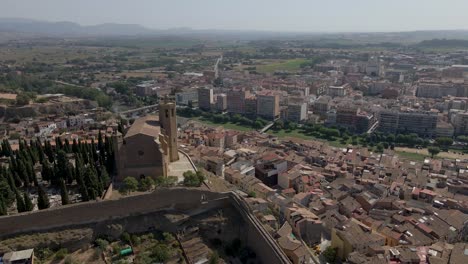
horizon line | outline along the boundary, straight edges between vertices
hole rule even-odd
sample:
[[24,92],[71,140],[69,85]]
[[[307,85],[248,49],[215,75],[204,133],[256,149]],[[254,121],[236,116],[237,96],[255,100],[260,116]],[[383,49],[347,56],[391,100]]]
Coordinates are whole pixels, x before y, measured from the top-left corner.
[[358,31],[351,30],[349,31],[343,30],[345,31],[330,31],[286,30],[258,29],[237,29],[215,28],[196,28],[185,26],[178,26],[163,28],[156,28],[136,23],[129,23],[107,22],[95,24],[84,24],[77,22],[65,20],[59,20],[55,21],[21,17],[1,17],[0,15],[0,19],[25,20],[48,23],[73,23],[82,27],[90,27],[102,25],[128,25],[139,26],[145,29],[155,31],[185,30],[198,31],[217,31],[240,32],[253,32],[276,33],[299,34],[377,34],[400,33],[422,32],[453,31],[451,32],[460,31],[468,31],[468,29],[424,29],[390,30],[380,30]]

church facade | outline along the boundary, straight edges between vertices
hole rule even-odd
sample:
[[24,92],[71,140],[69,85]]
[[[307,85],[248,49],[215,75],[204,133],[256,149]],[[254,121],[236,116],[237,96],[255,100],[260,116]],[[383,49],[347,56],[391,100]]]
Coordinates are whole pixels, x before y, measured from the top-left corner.
[[177,142],[176,103],[166,100],[160,102],[159,109],[159,116],[150,115],[137,119],[128,130],[124,137],[120,134],[115,135],[114,141],[117,176],[117,181],[121,181],[126,177],[132,177],[139,178],[150,177],[154,179],[158,177],[164,177],[168,176],[168,166],[170,162],[177,161],[179,158]]

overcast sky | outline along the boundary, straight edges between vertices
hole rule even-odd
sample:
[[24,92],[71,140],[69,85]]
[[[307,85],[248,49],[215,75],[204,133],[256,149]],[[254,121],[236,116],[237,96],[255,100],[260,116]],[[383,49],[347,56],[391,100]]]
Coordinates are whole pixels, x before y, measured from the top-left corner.
[[257,30],[326,32],[347,31],[399,31],[449,29],[468,29],[468,0],[0,0],[0,17],[30,18],[51,21],[71,21],[86,25],[90,25],[108,22],[138,24],[151,28],[162,29],[178,27],[190,27],[196,29],[250,29]]

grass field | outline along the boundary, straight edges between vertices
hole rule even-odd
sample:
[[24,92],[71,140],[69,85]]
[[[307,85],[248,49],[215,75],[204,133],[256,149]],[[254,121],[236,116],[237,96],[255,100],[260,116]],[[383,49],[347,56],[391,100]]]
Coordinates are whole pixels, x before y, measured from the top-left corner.
[[209,120],[204,119],[199,117],[200,118],[191,118],[192,120],[196,120],[200,122],[209,126],[216,127],[221,126],[225,128],[226,129],[241,131],[251,131],[255,129],[243,126],[233,123],[230,122],[226,123],[216,123]]
[[258,72],[263,73],[273,73],[277,71],[282,71],[295,72],[299,70],[300,70],[300,65],[308,60],[302,59],[290,59],[292,60],[277,61],[273,62],[263,65],[257,65],[256,67]]
[[278,131],[270,130],[266,133],[279,137],[293,137],[308,140],[317,140],[314,137],[306,135],[301,132],[297,130],[280,130]]
[[400,151],[396,151],[396,154],[402,158],[407,159],[413,161],[424,161],[427,156],[428,158],[428,155],[421,154],[412,152]]

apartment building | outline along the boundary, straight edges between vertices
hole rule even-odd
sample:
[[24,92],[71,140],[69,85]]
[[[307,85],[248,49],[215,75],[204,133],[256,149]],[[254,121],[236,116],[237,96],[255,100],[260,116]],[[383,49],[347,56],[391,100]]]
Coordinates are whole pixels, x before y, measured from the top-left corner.
[[321,118],[325,118],[327,115],[327,113],[330,109],[330,101],[333,99],[329,96],[320,96],[313,104],[313,108],[314,114],[316,114],[320,116]]
[[341,127],[345,127],[357,133],[362,133],[366,132],[375,124],[376,120],[375,115],[362,110],[358,107],[354,105],[350,104],[344,104],[337,107],[336,114],[336,119],[335,123]]
[[257,115],[261,117],[269,120],[273,120],[280,116],[280,107],[279,103],[280,99],[278,93],[277,93],[273,91],[264,91],[262,92],[257,94]]
[[468,112],[464,111],[454,111],[451,115],[451,122],[453,126],[455,135],[464,135],[468,134]]
[[417,84],[417,91],[416,95],[419,97],[430,98],[441,98],[447,96],[457,96],[462,97],[467,94],[468,87],[463,83],[446,82],[434,81],[425,81],[423,80]]
[[227,92],[227,110],[229,113],[238,114],[244,114],[245,112],[245,103],[247,96],[248,98],[250,94],[251,93],[243,88],[241,89],[233,89]]
[[422,111],[411,109],[403,109],[399,111],[397,110],[384,110],[379,113],[379,131],[390,133],[415,133],[423,137],[431,137],[435,136],[438,118],[437,113],[429,111]]
[[222,112],[226,111],[227,107],[227,95],[225,94],[218,94],[216,97],[216,110]]
[[327,95],[333,97],[343,97],[347,95],[347,89],[349,88],[349,84],[344,84],[346,85],[336,86],[329,86],[327,90]]
[[213,89],[208,87],[202,87],[198,89],[198,104],[200,109],[205,110],[209,110],[211,109],[211,105],[215,102],[214,101]]
[[251,96],[245,99],[245,115],[246,115],[250,117],[255,117],[257,113],[257,99],[255,96]]
[[178,93],[175,94],[176,104],[179,105],[189,105],[193,103],[198,101],[198,91],[196,90],[189,90],[191,91],[187,91]]
[[297,123],[301,122],[307,119],[307,103],[303,102],[304,103],[292,103],[288,105],[287,112],[287,120]]

